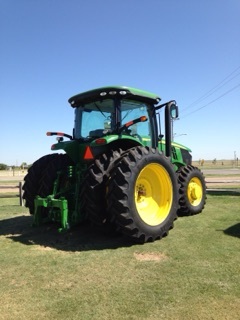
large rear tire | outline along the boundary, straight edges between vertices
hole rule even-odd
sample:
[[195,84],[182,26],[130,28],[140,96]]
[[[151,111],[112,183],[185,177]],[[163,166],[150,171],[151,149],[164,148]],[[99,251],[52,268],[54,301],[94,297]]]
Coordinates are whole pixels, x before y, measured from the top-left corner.
[[40,181],[44,171],[48,164],[53,161],[58,157],[58,154],[50,154],[45,156],[44,156],[39,159],[32,164],[32,165],[29,169],[27,174],[24,178],[25,183],[24,183],[23,187],[24,193],[23,192],[23,197],[25,200],[25,206],[29,208],[29,210],[30,214],[34,214],[34,200],[37,195],[38,195],[38,191],[40,186]]
[[91,164],[86,172],[84,179],[83,188],[83,195],[87,204],[86,209],[86,214],[89,219],[94,225],[102,227],[106,231],[114,231],[115,229],[114,225],[111,224],[109,214],[108,216],[106,201],[106,181],[108,180],[110,171],[113,167],[116,160],[121,156],[122,150],[118,150],[112,151],[106,154],[101,155]]
[[[68,213],[72,212],[75,208],[76,200],[79,200],[78,211],[83,215],[83,204],[82,199],[80,195],[80,189],[78,195],[75,194],[75,182],[73,182],[71,177],[69,177],[68,172],[68,166],[72,166],[74,164],[70,157],[66,154],[58,154],[58,157],[49,163],[45,170],[40,183],[41,184],[38,193],[39,196],[44,198],[51,195],[56,199],[63,197],[68,201]],[[49,217],[49,208],[45,208],[41,207],[41,215],[46,218]],[[68,219],[68,223],[72,224],[76,223],[75,216],[69,214]]]
[[204,208],[206,201],[206,186],[205,179],[202,173],[198,168],[191,165],[188,165],[181,168],[177,171],[178,177],[178,181],[180,185],[179,194],[180,194],[179,203],[180,207],[178,212],[178,216],[193,215],[200,213]]
[[66,154],[57,154],[57,157],[56,157],[50,162],[48,164],[40,181],[40,186],[38,191],[38,195],[42,197],[45,197],[49,195],[52,195],[54,190],[54,182],[55,182],[57,178],[58,172],[61,172],[61,174],[58,186],[58,190],[56,190],[56,192],[60,192],[63,187],[65,187],[68,182],[67,176],[67,172],[66,171],[68,166],[73,165],[73,162],[70,157]]
[[107,194],[108,211],[112,214],[112,218],[123,233],[129,236],[136,241],[142,243],[159,239],[168,234],[169,229],[173,228],[173,222],[177,217],[176,213],[178,208],[178,187],[176,175],[172,165],[168,158],[155,149],[142,147],[135,147],[126,152],[116,164],[108,181]]

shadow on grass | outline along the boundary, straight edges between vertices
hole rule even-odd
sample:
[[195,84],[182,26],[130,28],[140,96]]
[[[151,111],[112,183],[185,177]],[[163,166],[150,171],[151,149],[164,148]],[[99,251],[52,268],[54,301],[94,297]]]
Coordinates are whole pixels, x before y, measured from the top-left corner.
[[224,230],[224,232],[225,234],[239,238],[240,238],[240,223],[238,223]]
[[65,233],[59,233],[56,224],[47,224],[37,227],[32,227],[32,216],[18,216],[0,221],[0,236],[5,235],[8,239],[28,245],[39,245],[45,247],[50,247],[58,250],[67,251],[86,251],[93,250],[116,249],[122,247],[129,247],[136,244],[131,241],[127,238],[121,235],[114,235],[105,234],[89,224],[80,225],[73,228]]

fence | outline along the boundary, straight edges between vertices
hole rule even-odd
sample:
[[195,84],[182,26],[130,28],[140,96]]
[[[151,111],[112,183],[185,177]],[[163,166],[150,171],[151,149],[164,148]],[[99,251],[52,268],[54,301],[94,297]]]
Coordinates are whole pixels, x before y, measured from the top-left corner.
[[22,190],[23,183],[21,180],[19,183],[19,194],[20,206],[24,206],[23,195],[23,188]]
[[[9,191],[9,188],[14,189],[18,189],[18,193],[17,195],[19,198],[19,202],[20,206],[24,206],[23,193],[23,182],[21,181],[17,184],[19,185],[12,185],[8,186],[8,185],[1,186],[1,190],[4,191],[5,189]],[[16,194],[12,195],[13,194],[6,194],[5,191],[3,195],[2,196],[0,192],[0,198],[11,198],[16,196]]]

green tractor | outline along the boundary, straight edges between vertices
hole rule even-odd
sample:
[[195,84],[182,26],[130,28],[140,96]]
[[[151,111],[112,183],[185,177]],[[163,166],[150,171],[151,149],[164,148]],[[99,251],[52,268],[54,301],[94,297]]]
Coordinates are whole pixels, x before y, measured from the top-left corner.
[[[33,217],[35,226],[51,220],[59,224],[59,231],[66,231],[72,226],[87,220],[106,230],[125,234],[135,241],[142,243],[159,239],[167,235],[178,215],[191,215],[200,213],[204,207],[206,199],[206,188],[204,176],[197,167],[192,166],[191,150],[184,146],[172,141],[172,123],[178,116],[178,108],[175,101],[159,104],[160,98],[155,94],[129,87],[119,86],[112,86],[91,90],[74,96],[69,99],[69,103],[75,110],[75,121],[72,135],[59,132],[47,132],[48,136],[57,135],[57,143],[51,146],[52,151],[63,150],[65,153],[55,153],[44,156],[33,163],[25,177],[25,182],[23,187],[25,203]],[[162,133],[160,116],[162,112],[165,119],[164,124],[165,138]]]

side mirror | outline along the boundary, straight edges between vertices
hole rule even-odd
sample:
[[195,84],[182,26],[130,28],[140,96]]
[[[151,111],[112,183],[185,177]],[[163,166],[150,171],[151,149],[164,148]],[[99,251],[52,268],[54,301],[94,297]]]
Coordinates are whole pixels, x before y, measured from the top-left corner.
[[177,119],[179,115],[178,111],[178,107],[175,102],[176,101],[173,101],[169,103],[170,105],[170,117],[173,119]]
[[172,132],[172,128],[173,120],[178,118],[178,108],[176,104],[176,101],[172,100],[167,103],[165,109],[165,154],[167,157],[171,157],[172,152],[171,150]]

